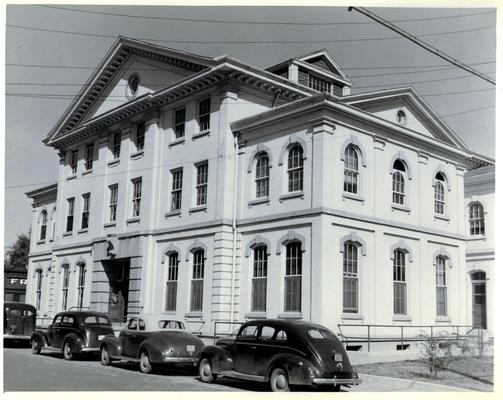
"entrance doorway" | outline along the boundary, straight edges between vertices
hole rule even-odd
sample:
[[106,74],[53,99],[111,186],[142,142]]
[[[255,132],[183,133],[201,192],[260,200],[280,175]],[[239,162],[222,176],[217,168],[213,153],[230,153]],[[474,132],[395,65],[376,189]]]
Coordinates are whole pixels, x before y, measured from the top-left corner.
[[112,322],[125,322],[127,316],[129,285],[130,262],[128,258],[124,260],[107,261],[105,265],[105,270],[107,274],[109,282],[108,316]]
[[486,276],[485,272],[476,272],[471,275],[472,283],[472,323],[474,327],[486,329],[487,328],[486,313]]

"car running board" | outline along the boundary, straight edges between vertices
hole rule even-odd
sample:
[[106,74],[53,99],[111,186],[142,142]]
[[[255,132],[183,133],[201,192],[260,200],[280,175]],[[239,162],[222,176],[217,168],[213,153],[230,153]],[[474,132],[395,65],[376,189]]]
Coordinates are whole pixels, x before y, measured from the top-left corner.
[[262,382],[266,382],[268,379],[262,376],[254,375],[242,373],[235,371],[223,371],[219,374],[226,377],[227,377],[253,381]]

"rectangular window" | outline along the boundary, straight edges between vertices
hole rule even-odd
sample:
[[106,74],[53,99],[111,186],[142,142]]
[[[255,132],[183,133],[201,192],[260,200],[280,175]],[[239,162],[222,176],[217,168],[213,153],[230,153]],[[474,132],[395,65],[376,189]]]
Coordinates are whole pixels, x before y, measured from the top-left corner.
[[137,178],[132,180],[133,187],[132,206],[132,217],[139,217],[140,215],[141,200],[142,182],[142,178]]
[[71,198],[67,199],[67,213],[66,228],[66,232],[71,232],[73,231],[74,213],[74,208],[75,198]]
[[83,307],[83,303],[85,284],[85,278],[86,270],[85,265],[81,264],[79,266],[79,274],[77,290],[77,298],[78,302],[77,306],[78,308],[82,308]]
[[62,296],[62,310],[66,310],[67,308],[68,291],[69,285],[69,280],[70,270],[68,264],[67,266],[63,268],[63,275]]
[[184,137],[185,133],[186,112],[185,108],[182,108],[175,111],[175,125],[174,130],[175,134],[175,138],[179,138]]
[[302,251],[300,242],[291,242],[286,247],[286,263],[285,286],[285,312],[301,312],[301,293],[302,271]]
[[171,204],[171,211],[181,210],[182,196],[182,191],[183,173],[183,169],[178,169],[171,172],[172,176],[172,181]]
[[72,174],[76,174],[77,173],[78,159],[78,150],[72,150],[70,154],[70,162],[71,172]]
[[393,274],[394,300],[394,315],[407,315],[407,309],[406,305],[407,301],[407,292],[406,281],[405,272],[406,274],[405,265],[405,253],[401,251],[394,251]]
[[289,151],[288,158],[288,167],[287,171],[288,179],[288,192],[303,191],[303,151],[301,147],[296,145]]
[[193,274],[191,284],[191,311],[202,311],[203,299],[203,293],[204,271],[204,250],[196,250],[193,254]]
[[441,257],[437,257],[436,262],[436,290],[437,316],[447,316],[447,290],[446,277],[445,258]]
[[145,123],[141,123],[137,125],[136,138],[136,150],[139,151],[144,149],[145,135]]
[[176,311],[177,286],[178,272],[178,266],[179,262],[178,257],[178,253],[174,252],[169,254],[168,263],[168,275],[166,293],[166,311]]
[[83,201],[82,218],[81,229],[87,229],[89,225],[89,219],[90,199],[90,193],[87,193],[82,196],[83,197]]
[[208,171],[208,163],[206,162],[198,165],[197,166],[196,192],[196,205],[198,206],[202,205],[206,205],[207,201],[207,193]]
[[41,270],[37,270],[36,273],[37,277],[36,296],[36,307],[37,311],[39,311],[41,306],[41,302],[42,282],[42,272]]
[[263,154],[257,158],[255,172],[256,196],[256,198],[263,198],[269,196],[269,159],[267,155]]
[[89,171],[90,169],[91,171],[93,167],[94,153],[94,143],[91,143],[86,146],[86,154],[85,169]]
[[357,247],[351,243],[344,243],[343,268],[343,313],[358,313],[358,260]]
[[210,108],[211,100],[212,99],[208,98],[207,99],[200,101],[199,104],[198,113],[199,131],[205,131],[210,129]]
[[112,134],[112,150],[113,158],[117,160],[120,156],[121,144],[122,135],[120,131],[118,131]]
[[117,214],[118,192],[118,186],[116,183],[115,185],[109,186],[110,197],[109,210],[109,222],[115,222],[116,220]]
[[308,86],[313,89],[320,92],[329,93],[331,92],[331,83],[325,80],[309,74],[308,77]]
[[254,249],[253,271],[252,286],[252,307],[251,311],[266,311],[267,276],[267,264],[268,260],[267,251],[267,247],[263,246],[259,246]]

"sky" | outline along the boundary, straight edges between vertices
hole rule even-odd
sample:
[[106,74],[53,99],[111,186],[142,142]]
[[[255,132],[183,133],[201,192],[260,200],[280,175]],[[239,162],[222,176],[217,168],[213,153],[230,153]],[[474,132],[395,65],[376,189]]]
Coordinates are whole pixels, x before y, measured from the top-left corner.
[[[221,7],[38,5],[8,5],[6,13],[5,76],[5,205],[4,246],[12,244],[18,234],[28,232],[31,221],[31,206],[25,192],[56,182],[59,158],[56,150],[45,146],[41,141],[55,124],[115,40],[120,35],[143,40],[168,47],[211,57],[225,54],[257,67],[266,68],[287,59],[325,47],[354,83],[352,94],[395,87],[412,86],[473,151],[491,157],[495,157],[495,89],[493,85],[441,59],[355,11],[348,12],[347,7]],[[490,8],[368,8],[373,12],[413,34],[441,51],[491,77],[495,78],[496,11]]]

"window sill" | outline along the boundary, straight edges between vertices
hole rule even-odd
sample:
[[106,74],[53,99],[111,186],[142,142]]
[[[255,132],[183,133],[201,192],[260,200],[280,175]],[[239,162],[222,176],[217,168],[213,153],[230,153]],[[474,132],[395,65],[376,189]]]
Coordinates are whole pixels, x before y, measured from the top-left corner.
[[84,228],[77,231],[78,234],[86,233],[88,232],[88,228]]
[[89,175],[87,174],[91,174],[93,173],[93,169],[89,169],[87,170],[86,170],[82,172],[82,176]]
[[144,150],[143,149],[132,153],[130,156],[130,158],[134,160],[138,159],[143,158],[144,154]]
[[169,144],[169,147],[175,146],[179,144],[181,144],[185,142],[185,138],[183,135],[182,137],[176,138],[172,140]]
[[114,227],[116,226],[116,222],[108,222],[110,223],[106,223],[103,225],[105,229],[106,228]]
[[487,236],[485,235],[471,235],[473,236],[468,236],[467,241],[472,241],[487,240]]
[[412,320],[412,318],[410,316],[406,315],[393,315],[392,317],[392,321],[407,322],[411,322]]
[[192,138],[193,140],[204,136],[209,136],[210,134],[210,130],[208,129],[206,130],[197,132],[192,135]]
[[131,217],[133,218],[128,218],[126,221],[127,224],[133,223],[137,223],[140,222],[140,217]]
[[249,208],[250,207],[254,205],[262,204],[266,203],[270,203],[270,201],[269,197],[261,197],[263,198],[259,198],[252,200],[251,199],[248,203]]
[[192,312],[188,312],[183,315],[187,318],[202,318],[202,312],[200,311],[190,311]]
[[440,214],[434,214],[434,219],[437,220],[441,220],[449,222],[450,220],[451,219],[447,216]]
[[250,312],[245,314],[245,319],[265,319],[266,317],[266,313],[265,311],[263,312]]
[[405,206],[396,204],[392,204],[391,207],[392,210],[395,210],[409,213],[410,215],[411,210],[410,208]]
[[343,313],[341,317],[342,320],[363,320],[363,315],[358,313]]
[[285,194],[281,195],[279,199],[281,201],[279,202],[283,202],[285,200],[291,199],[294,198],[304,198],[304,192],[302,191],[294,191],[296,192],[292,192]]
[[47,241],[45,240],[40,240],[35,243],[38,245],[43,244]]
[[435,322],[440,323],[449,323],[451,322],[451,318],[447,316],[438,316],[435,318]]
[[73,233],[73,231],[68,231],[70,232],[65,232],[64,231],[63,236],[71,236]]
[[110,167],[117,165],[120,163],[120,158],[115,158],[117,159],[114,159],[108,162],[107,165]]
[[74,179],[78,178],[77,177],[77,173],[75,173],[70,175],[65,179],[68,181]]
[[173,216],[181,216],[181,210],[172,210],[174,211],[166,212],[164,216],[166,217],[164,218],[167,218]]
[[190,208],[189,211],[190,215],[192,213],[198,212],[205,211],[207,210],[207,205],[200,205],[202,206],[198,206]]
[[300,312],[284,312],[279,314],[278,313],[278,318],[281,319],[302,319],[302,313]]
[[365,199],[361,196],[360,195],[347,192],[343,192],[342,195],[343,200],[346,199],[348,199],[358,201],[363,203],[364,201],[365,203]]

